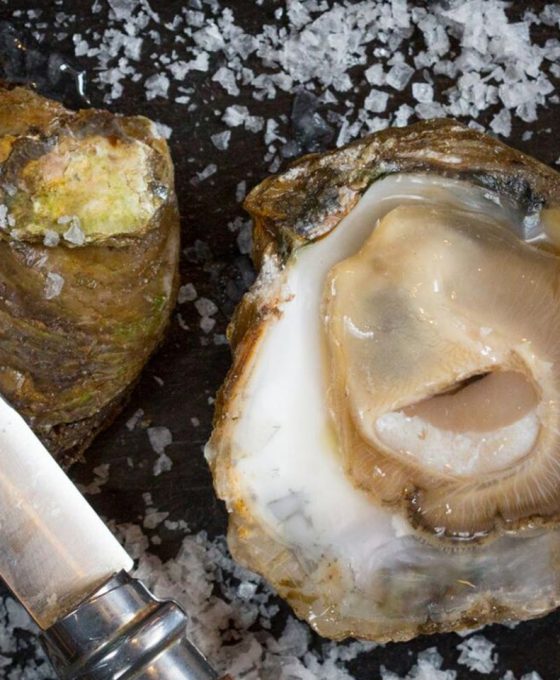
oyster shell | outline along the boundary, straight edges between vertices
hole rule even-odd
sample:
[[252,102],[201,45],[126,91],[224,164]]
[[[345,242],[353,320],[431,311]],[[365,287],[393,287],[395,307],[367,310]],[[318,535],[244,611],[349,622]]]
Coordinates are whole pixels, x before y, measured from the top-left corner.
[[218,398],[214,430],[206,450],[218,495],[226,501],[230,513],[229,542],[234,557],[265,576],[301,617],[323,635],[337,639],[351,635],[380,641],[409,639],[418,634],[458,629],[490,622],[539,616],[560,604],[560,474],[558,344],[560,259],[556,252],[560,179],[556,172],[493,139],[450,121],[434,121],[378,133],[334,152],[306,157],[254,189],[245,203],[254,220],[255,256],[261,274],[239,307],[230,328],[234,362]]
[[160,342],[174,303],[178,276],[179,222],[173,183],[173,168],[166,142],[158,135],[152,122],[142,117],[125,117],[98,110],[69,111],[61,105],[24,88],[0,89],[0,390],[30,423],[52,453],[67,465],[77,458],[98,431],[115,416],[150,354]]

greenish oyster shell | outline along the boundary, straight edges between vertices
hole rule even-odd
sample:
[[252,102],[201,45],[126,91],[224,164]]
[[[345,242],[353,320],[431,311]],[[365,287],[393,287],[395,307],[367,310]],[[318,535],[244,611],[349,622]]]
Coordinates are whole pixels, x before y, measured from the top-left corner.
[[[425,569],[421,563],[410,574],[411,590],[396,595],[389,587],[393,577],[387,572],[386,602],[378,603],[394,620],[394,626],[377,627],[356,613],[340,615],[340,602],[345,593],[343,577],[332,566],[331,589],[319,594],[302,557],[288,544],[278,540],[261,518],[251,511],[250,500],[244,498],[235,474],[235,427],[240,418],[243,396],[258,348],[270,324],[282,314],[282,306],[287,300],[283,282],[292,255],[306,244],[320,239],[338,226],[373,183],[389,175],[404,173],[423,173],[464,180],[511,200],[526,217],[528,229],[537,215],[549,210],[557,230],[560,201],[560,175],[545,165],[481,133],[450,120],[433,120],[398,129],[385,130],[328,153],[308,155],[294,162],[283,172],[265,180],[248,194],[245,207],[253,219],[253,258],[260,271],[257,281],[239,305],[228,332],[233,352],[233,363],[217,398],[213,432],[206,450],[218,496],[226,501],[230,515],[228,539],[233,556],[242,564],[264,575],[282,597],[320,634],[336,639],[353,636],[381,641],[407,640],[417,635],[473,627],[510,618],[528,618],[541,615],[556,605],[553,598],[537,605],[503,606],[490,592],[446,620],[427,611],[423,621],[404,621],[401,615],[407,608],[407,602],[425,594],[417,584]],[[446,577],[442,581],[442,589],[451,578],[463,552],[444,551],[440,566]],[[426,595],[428,602],[441,596],[436,579],[433,592]],[[500,541],[500,549],[514,551],[507,536]],[[468,583],[457,581],[457,588],[470,588]],[[549,559],[559,561],[560,557],[555,552]],[[535,547],[540,540],[537,527]]]
[[165,140],[159,137],[152,122],[142,117],[126,117],[99,110],[68,111],[61,105],[24,88],[0,90],[0,338],[0,391],[34,428],[54,456],[67,465],[80,456],[98,431],[116,416],[149,356],[160,343],[174,305],[178,280],[179,220],[173,181],[173,166]]

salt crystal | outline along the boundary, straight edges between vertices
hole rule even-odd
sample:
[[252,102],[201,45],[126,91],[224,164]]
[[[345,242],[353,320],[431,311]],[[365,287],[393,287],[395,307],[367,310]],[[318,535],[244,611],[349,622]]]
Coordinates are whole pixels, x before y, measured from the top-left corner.
[[542,22],[549,26],[553,26],[555,25],[560,29],[560,5],[556,4],[547,4],[544,8],[540,15],[540,18]]
[[414,113],[414,109],[406,104],[402,104],[396,112],[394,120],[394,125],[398,127],[406,126],[408,123],[410,118]]
[[245,128],[250,131],[256,133],[261,131],[264,127],[264,118],[260,116],[248,116],[245,121]]
[[511,133],[512,123],[511,114],[508,109],[503,109],[494,116],[490,124],[490,128],[495,134],[499,134],[507,138]]
[[249,600],[255,595],[257,588],[257,584],[250,582],[244,582],[239,585],[237,592],[240,598],[247,600]]
[[177,313],[176,317],[179,325],[181,329],[185,331],[189,331],[190,329],[189,325],[186,322],[183,317],[181,313]]
[[252,225],[246,222],[240,230],[236,240],[239,250],[242,254],[246,255],[251,253],[252,249]]
[[221,333],[215,333],[213,337],[213,344],[216,346],[229,345],[228,341],[227,336]]
[[534,122],[537,120],[536,101],[526,101],[517,107],[515,110],[516,115],[524,121],[527,122]]
[[211,135],[212,142],[217,149],[221,151],[224,151],[228,149],[231,136],[231,131],[227,130],[222,132]]
[[166,454],[162,452],[155,462],[153,466],[153,475],[158,477],[161,473],[169,471],[172,469],[173,463],[170,457]]
[[364,108],[369,111],[376,113],[380,113],[385,111],[386,109],[389,96],[388,94],[379,90],[372,89],[366,98],[364,102]]
[[[85,234],[81,228],[79,218],[72,216],[69,221],[70,221],[70,226],[63,234],[64,239],[68,242],[76,246],[84,246],[86,239]],[[64,224],[60,221],[66,218],[62,217],[57,221],[62,224]]]
[[178,303],[182,304],[186,302],[193,301],[197,298],[197,291],[192,283],[188,283],[180,286],[178,293]]
[[219,83],[230,95],[235,96],[240,94],[239,88],[236,82],[235,73],[230,69],[226,67],[220,67],[213,76],[212,80]]
[[65,282],[64,278],[60,275],[56,273],[52,272],[48,272],[44,289],[44,297],[48,300],[54,299],[59,296],[63,288]]
[[445,110],[442,104],[438,102],[428,102],[417,104],[414,109],[417,116],[422,119],[428,119],[442,117],[445,115]]
[[367,81],[372,85],[379,86],[385,84],[385,76],[383,68],[381,64],[374,64],[365,71],[364,74]]
[[126,422],[126,426],[129,431],[131,431],[135,429],[142,419],[144,415],[143,409],[137,409],[134,413]]
[[213,175],[217,172],[217,164],[211,163],[206,166],[203,170],[197,173],[195,177],[191,179],[191,184],[195,185],[199,184]]
[[79,489],[82,494],[93,495],[101,493],[101,487],[109,481],[110,464],[106,463],[97,466],[93,469],[94,479],[89,485],[79,485]]
[[200,297],[195,303],[195,306],[198,312],[202,316],[212,316],[216,314],[218,310],[218,308],[214,302],[209,299],[204,297]]
[[144,528],[150,529],[154,529],[166,519],[169,517],[169,512],[165,512],[159,511],[152,507],[146,509],[146,511],[143,523]]
[[457,677],[457,672],[453,670],[442,670],[443,658],[434,646],[423,651],[418,654],[417,661],[409,673],[402,679],[394,673],[389,671],[383,666],[381,666],[381,680],[455,680]]
[[414,83],[412,86],[412,92],[413,96],[418,102],[423,103],[428,103],[433,101],[434,93],[433,87],[429,84],[425,83]]
[[55,231],[50,229],[46,229],[44,234],[43,241],[43,245],[47,247],[56,247],[59,243],[60,239],[60,235]]
[[167,427],[161,426],[149,427],[147,432],[150,443],[154,451],[159,454],[164,453],[166,447],[170,445],[173,440],[171,432]]
[[214,327],[216,322],[214,318],[207,316],[203,316],[200,321],[200,327],[203,332],[207,334],[211,332]]
[[390,86],[398,90],[403,90],[406,86],[414,73],[414,69],[405,63],[394,65],[387,74],[386,83]]
[[169,79],[164,73],[159,73],[151,76],[146,79],[144,84],[146,93],[146,99],[151,100],[157,97],[166,98],[168,92],[170,83]]
[[495,645],[482,635],[474,635],[458,645],[457,648],[461,653],[458,659],[458,663],[466,666],[472,671],[476,671],[483,674],[487,674],[493,671],[497,660],[497,655],[493,653]]
[[249,114],[248,110],[246,106],[236,105],[231,106],[227,107],[222,118],[222,119],[228,126],[233,127],[237,127],[243,125]]
[[8,211],[8,207],[4,204],[0,204],[0,228],[3,229],[7,229],[8,225],[7,219]]
[[156,132],[159,137],[168,140],[171,136],[173,131],[171,127],[158,121],[155,121]]
[[238,203],[242,201],[246,194],[247,190],[247,183],[244,179],[242,181],[238,183],[236,187],[235,198]]
[[117,20],[125,20],[129,19],[132,13],[136,8],[139,4],[139,0],[108,0],[108,3]]

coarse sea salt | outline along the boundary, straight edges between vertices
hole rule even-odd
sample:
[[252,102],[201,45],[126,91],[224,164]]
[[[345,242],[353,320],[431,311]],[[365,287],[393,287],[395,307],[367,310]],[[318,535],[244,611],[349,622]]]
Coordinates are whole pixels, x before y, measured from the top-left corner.
[[51,300],[59,296],[64,286],[65,281],[63,276],[54,272],[48,272],[46,278],[44,289],[44,296],[46,300]]
[[457,677],[457,672],[453,670],[446,670],[442,668],[443,662],[443,658],[434,646],[419,653],[415,664],[407,675],[403,678],[381,666],[381,680],[455,680]]
[[493,671],[497,660],[497,656],[493,651],[496,645],[481,635],[475,635],[466,639],[456,647],[461,653],[458,659],[458,663],[466,666],[469,670],[484,674],[487,674]]

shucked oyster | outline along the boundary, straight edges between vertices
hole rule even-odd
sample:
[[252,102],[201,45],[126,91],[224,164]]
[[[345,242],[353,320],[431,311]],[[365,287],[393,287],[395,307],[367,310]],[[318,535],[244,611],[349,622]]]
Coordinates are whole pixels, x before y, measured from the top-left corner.
[[309,156],[254,189],[245,203],[254,220],[255,256],[261,275],[238,309],[230,331],[235,361],[220,394],[212,437],[207,448],[218,495],[226,501],[230,514],[229,544],[236,559],[261,573],[319,633],[336,639],[351,635],[383,641],[542,614],[560,604],[560,333],[558,229],[560,178],[554,171],[482,134],[446,120],[382,132],[329,154]]
[[148,358],[161,339],[174,303],[179,247],[179,224],[173,185],[173,169],[167,146],[147,118],[117,116],[105,111],[86,110],[75,113],[28,90],[17,88],[0,92],[0,391],[26,417],[53,454],[67,463],[76,458],[100,428],[113,418]]

